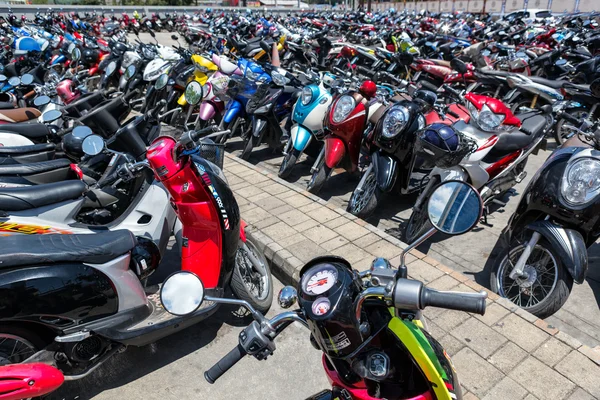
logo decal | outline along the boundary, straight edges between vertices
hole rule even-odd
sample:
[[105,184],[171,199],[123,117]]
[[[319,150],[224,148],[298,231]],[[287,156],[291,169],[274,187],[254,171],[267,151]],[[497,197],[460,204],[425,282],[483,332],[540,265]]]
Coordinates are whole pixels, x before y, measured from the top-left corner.
[[0,222],[0,232],[20,233],[25,234],[50,234],[54,233],[63,234],[71,234],[72,232],[48,226],[42,226],[34,225],[22,224],[11,222]]
[[222,215],[225,230],[230,230],[230,226],[228,216],[223,203],[218,193],[212,183],[209,176],[204,167],[200,163],[195,163],[196,166],[201,173],[201,177],[214,197]]

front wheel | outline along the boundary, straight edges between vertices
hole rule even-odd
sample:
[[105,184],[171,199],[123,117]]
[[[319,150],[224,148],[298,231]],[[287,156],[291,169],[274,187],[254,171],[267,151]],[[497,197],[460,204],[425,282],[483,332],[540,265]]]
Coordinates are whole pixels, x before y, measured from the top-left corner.
[[235,258],[235,265],[231,281],[231,287],[233,292],[239,299],[244,300],[251,304],[255,309],[264,315],[268,312],[272,304],[273,292],[273,283],[270,269],[267,261],[264,255],[249,238],[244,242],[240,242]]
[[546,240],[542,238],[535,246],[524,268],[524,276],[513,280],[509,275],[524,249],[524,245],[520,244],[506,252],[504,257],[498,257],[491,273],[491,290],[506,298],[515,304],[542,319],[554,314],[562,307],[569,297],[573,283],[573,279],[563,265],[561,260],[556,252]]
[[[251,132],[247,132],[244,139],[243,148],[242,152],[239,157],[246,161],[249,159],[251,154],[254,147],[258,145],[257,141],[259,140],[253,136]],[[252,130],[249,126],[248,131]]]
[[328,178],[331,173],[332,169],[330,168],[324,163],[317,169],[319,170],[314,171],[308,184],[307,189],[311,194],[317,194],[321,190]]
[[423,235],[427,232],[433,227],[428,217],[427,208],[424,204],[419,210],[413,210],[405,229],[404,235],[404,239],[406,243],[410,244],[414,242]]
[[278,174],[279,177],[283,179],[288,178],[291,173],[297,161],[301,154],[299,150],[292,148],[287,154],[282,161]]
[[382,195],[382,191],[377,185],[375,173],[373,169],[371,169],[362,186],[362,190],[358,191],[357,188],[353,191],[347,207],[347,211],[360,218],[365,219],[369,217],[376,209]]

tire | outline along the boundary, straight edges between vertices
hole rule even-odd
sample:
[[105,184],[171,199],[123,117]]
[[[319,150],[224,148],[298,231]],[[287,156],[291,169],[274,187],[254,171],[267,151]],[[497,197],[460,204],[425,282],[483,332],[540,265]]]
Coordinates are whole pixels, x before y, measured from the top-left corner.
[[[0,328],[0,366],[9,364],[22,362],[38,351],[44,348],[47,344],[35,333],[27,329],[16,326],[4,326]],[[14,355],[14,345],[16,344],[23,347],[17,347],[19,354]]]
[[372,215],[378,204],[383,193],[377,184],[375,174],[372,169],[371,172],[365,180],[362,193],[359,194],[356,189],[353,192],[347,206],[347,211],[360,218],[365,219]]
[[[548,256],[547,260],[553,262],[554,282],[550,290],[547,290],[547,295],[539,299],[526,293],[529,288],[524,285],[518,284],[513,287],[505,288],[508,283],[502,283],[506,280],[510,280],[514,286],[514,281],[508,277],[508,271],[506,268],[509,261],[516,262],[524,247],[522,244],[514,245],[510,251],[505,251],[503,256],[497,257],[492,270],[490,280],[492,290],[501,296],[509,299],[510,301],[541,319],[551,316],[559,310],[567,300],[572,289],[573,283],[573,279],[564,266],[559,256],[545,239],[541,238],[532,252],[530,260],[535,259],[537,252],[545,252]],[[535,304],[522,306],[524,301],[523,296],[527,296],[530,300],[534,298],[539,301]],[[526,269],[535,270],[537,275],[538,271],[535,265],[526,264]],[[515,295],[515,288],[518,292]]]
[[[269,265],[263,253],[259,251],[249,238],[246,241],[246,246],[261,263],[266,275],[260,275],[260,272],[255,268],[251,261],[246,255],[246,251],[241,244],[238,248],[235,265],[230,284],[232,290],[239,299],[244,300],[251,304],[255,309],[264,315],[268,312],[271,306],[273,298],[273,281]],[[249,286],[256,286],[256,282],[250,282],[248,281],[260,279],[260,293],[254,293]]]
[[245,138],[244,141],[244,147],[242,152],[239,157],[246,161],[249,159],[255,144],[255,140],[253,136],[251,134]]
[[[565,136],[570,132],[565,129],[567,128],[563,128],[566,122],[562,117],[557,122],[555,126],[554,133],[554,137],[557,144],[559,146],[563,144],[565,140]],[[578,118],[587,118],[589,115],[589,111],[583,108],[576,108],[568,113]],[[563,130],[564,129],[564,133]]]
[[290,175],[297,161],[301,154],[299,150],[292,148],[284,158],[281,163],[278,175],[280,178],[285,179]]
[[319,169],[312,174],[311,179],[308,184],[307,189],[311,194],[317,194],[321,190],[328,178],[331,173],[332,169],[328,167],[323,163]]
[[427,232],[433,227],[428,218],[427,212],[427,208],[424,204],[417,213],[414,209],[411,215],[404,231],[404,240],[407,244],[411,244]]

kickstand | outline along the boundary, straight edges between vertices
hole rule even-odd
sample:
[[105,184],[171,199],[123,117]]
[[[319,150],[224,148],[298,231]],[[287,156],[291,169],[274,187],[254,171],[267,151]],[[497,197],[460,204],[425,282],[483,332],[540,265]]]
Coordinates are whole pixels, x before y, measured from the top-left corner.
[[489,207],[487,206],[485,206],[483,210],[482,221],[481,223],[484,225],[489,227],[493,227],[493,224],[488,223]]

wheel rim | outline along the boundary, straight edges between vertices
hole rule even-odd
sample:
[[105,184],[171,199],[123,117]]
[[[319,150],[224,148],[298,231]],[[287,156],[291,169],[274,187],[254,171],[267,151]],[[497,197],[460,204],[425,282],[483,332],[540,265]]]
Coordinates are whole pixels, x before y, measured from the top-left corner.
[[351,199],[350,200],[350,207],[351,213],[356,214],[361,212],[368,204],[376,189],[377,185],[374,173],[370,173],[366,179],[363,185],[362,192],[354,191]]
[[[567,139],[567,136],[577,132],[572,129],[567,128],[563,122],[560,127],[559,133],[558,137],[562,140],[560,141],[563,142]],[[588,118],[589,114],[587,112],[583,111],[577,111],[572,113],[573,116],[577,118]],[[597,121],[593,121],[591,122],[595,122]]]
[[537,305],[544,301],[555,289],[558,279],[558,265],[554,256],[550,251],[539,245],[535,246],[524,269],[528,278],[519,278],[512,280],[509,275],[524,249],[524,245],[519,245],[503,258],[497,276],[497,284],[499,295],[508,299],[515,304],[524,309],[528,309]]
[[[246,246],[238,248],[236,255],[236,262],[243,281],[250,294],[256,299],[263,300],[269,295],[270,282],[269,281],[269,276],[266,272],[268,267],[260,253],[251,242],[246,241]],[[251,252],[254,258],[259,261],[265,274],[261,274],[253,264],[248,254],[246,249]]]
[[0,366],[9,364],[20,363],[24,361],[36,353],[36,349],[33,344],[25,339],[15,335],[0,333]]
[[409,242],[412,242],[415,238],[416,234],[422,229],[425,224],[427,220],[424,216],[425,216],[424,211],[424,207],[422,207],[421,210],[416,213],[412,219],[412,223],[408,223],[406,235]]

